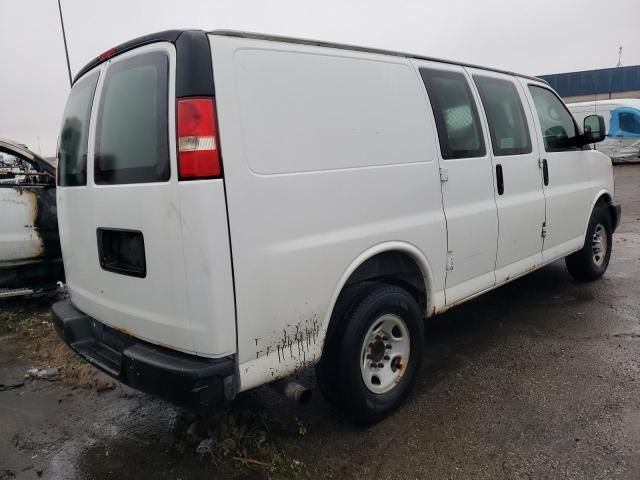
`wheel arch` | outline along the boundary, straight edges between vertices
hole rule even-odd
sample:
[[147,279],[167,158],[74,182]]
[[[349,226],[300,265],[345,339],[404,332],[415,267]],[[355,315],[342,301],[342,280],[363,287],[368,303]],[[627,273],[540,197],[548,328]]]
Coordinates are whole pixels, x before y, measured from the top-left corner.
[[612,202],[613,198],[611,194],[608,190],[604,189],[601,189],[595,196],[593,201],[592,204],[592,209],[594,208],[597,203],[604,202],[608,204]]
[[323,322],[324,344],[338,326],[338,321],[334,317],[334,312],[341,296],[349,287],[363,282],[380,280],[406,288],[416,299],[426,315],[432,314],[434,309],[433,272],[428,260],[421,250],[410,243],[395,241],[377,245],[367,250],[354,259],[344,272],[333,293],[330,304]]
[[587,231],[591,217],[596,206],[602,204],[606,205],[608,209],[611,216],[611,221],[612,225],[617,225],[619,221],[617,217],[618,213],[613,205],[613,195],[606,189],[600,189],[594,197],[589,213],[587,217],[583,236],[587,237],[586,236]]

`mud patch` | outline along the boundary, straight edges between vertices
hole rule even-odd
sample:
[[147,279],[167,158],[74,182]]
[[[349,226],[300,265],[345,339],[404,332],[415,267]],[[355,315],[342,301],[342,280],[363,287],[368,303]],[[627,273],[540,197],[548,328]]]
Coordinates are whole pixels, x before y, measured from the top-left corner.
[[290,325],[281,332],[274,331],[268,340],[257,338],[255,339],[256,349],[256,359],[273,354],[278,356],[278,363],[281,363],[293,360],[300,361],[303,366],[313,359],[307,357],[312,347],[318,342],[321,322],[319,315],[315,314],[310,318],[302,321],[294,325]]

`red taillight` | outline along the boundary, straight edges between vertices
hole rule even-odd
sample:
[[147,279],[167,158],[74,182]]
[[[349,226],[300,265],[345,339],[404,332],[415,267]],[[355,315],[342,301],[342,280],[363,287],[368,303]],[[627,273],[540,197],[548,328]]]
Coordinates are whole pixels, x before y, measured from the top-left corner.
[[112,57],[117,53],[117,49],[114,47],[104,52],[98,56],[99,61],[104,61]]
[[179,99],[177,103],[178,161],[180,178],[187,179],[220,177],[222,173],[216,119],[215,104],[213,99],[208,98]]

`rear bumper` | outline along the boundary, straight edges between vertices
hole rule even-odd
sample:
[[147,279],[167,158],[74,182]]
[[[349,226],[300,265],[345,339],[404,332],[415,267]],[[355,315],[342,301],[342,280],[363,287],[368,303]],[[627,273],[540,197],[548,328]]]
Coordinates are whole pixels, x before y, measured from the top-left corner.
[[207,407],[235,397],[235,363],[233,357],[211,359],[187,354],[148,343],[101,323],[80,311],[68,299],[53,304],[52,311],[55,326],[59,334],[72,349],[87,361],[109,375],[127,385],[178,404],[193,407]]
[[621,215],[621,206],[620,202],[614,200],[610,204],[610,210],[612,222],[612,228],[614,232],[618,227],[620,223]]

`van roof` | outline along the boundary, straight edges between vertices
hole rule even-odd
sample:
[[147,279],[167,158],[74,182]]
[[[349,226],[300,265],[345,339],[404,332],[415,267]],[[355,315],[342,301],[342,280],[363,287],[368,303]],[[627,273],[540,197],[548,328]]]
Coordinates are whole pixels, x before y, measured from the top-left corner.
[[[214,35],[254,39],[314,46],[372,53],[425,60],[486,70],[525,78],[547,84],[545,80],[541,78],[517,73],[510,71],[443,59],[396,51],[359,46],[330,42],[274,35],[230,30],[214,30],[205,33]],[[174,44],[183,32],[203,31],[199,30],[167,30],[139,37],[118,45],[88,62],[75,76],[74,83],[84,74],[109,58],[132,49],[155,42],[166,41]]]
[[548,84],[548,82],[542,78],[500,69],[433,57],[426,56],[403,52],[383,49],[331,42],[274,35],[230,30],[215,30],[207,32],[210,34],[224,36],[256,39],[296,44],[317,46],[347,50],[357,51],[410,58],[474,68],[526,78]]

